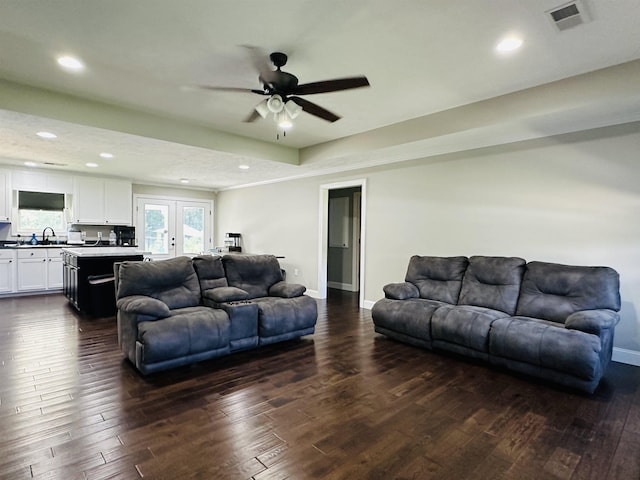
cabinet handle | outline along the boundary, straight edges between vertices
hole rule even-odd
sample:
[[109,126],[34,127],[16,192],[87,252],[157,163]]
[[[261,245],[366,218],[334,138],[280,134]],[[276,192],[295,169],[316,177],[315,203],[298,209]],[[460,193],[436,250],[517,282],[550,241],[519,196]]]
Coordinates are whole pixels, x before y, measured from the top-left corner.
[[46,259],[43,259],[43,262],[46,262]]

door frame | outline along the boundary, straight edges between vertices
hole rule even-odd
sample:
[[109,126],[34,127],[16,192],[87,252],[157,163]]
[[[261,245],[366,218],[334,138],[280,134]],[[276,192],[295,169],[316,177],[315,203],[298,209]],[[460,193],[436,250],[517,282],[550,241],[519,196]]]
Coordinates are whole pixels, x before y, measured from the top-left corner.
[[356,187],[360,187],[361,191],[360,204],[360,239],[359,258],[360,262],[359,271],[359,306],[365,309],[365,257],[366,235],[366,179],[357,179],[342,182],[320,185],[319,200],[319,216],[318,265],[318,294],[319,298],[323,299],[327,297],[327,274],[328,252],[328,231],[329,191],[332,190]]
[[[175,203],[173,223],[179,219],[178,208],[182,203],[206,204],[209,209],[208,231],[205,232],[205,238],[208,234],[208,239],[204,240],[210,249],[213,245],[214,221],[213,213],[214,209],[214,204],[213,200],[196,198],[166,196],[162,195],[144,194],[133,194],[132,215],[136,229],[136,243],[140,245],[139,237],[142,226],[138,223],[139,216],[138,207],[141,200],[150,200],[152,202],[164,203],[162,202]],[[176,237],[172,256],[176,256],[176,253],[179,241],[177,237],[177,230],[178,226],[174,225]],[[170,255],[165,258],[170,258]]]

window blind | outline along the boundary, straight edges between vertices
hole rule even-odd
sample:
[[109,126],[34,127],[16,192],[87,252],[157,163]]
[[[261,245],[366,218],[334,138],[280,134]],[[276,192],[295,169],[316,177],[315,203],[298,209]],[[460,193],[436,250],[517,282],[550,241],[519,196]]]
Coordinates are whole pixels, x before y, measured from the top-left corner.
[[56,211],[62,211],[65,207],[65,203],[64,194],[58,193],[32,192],[28,191],[18,191],[18,205],[19,209],[37,210]]

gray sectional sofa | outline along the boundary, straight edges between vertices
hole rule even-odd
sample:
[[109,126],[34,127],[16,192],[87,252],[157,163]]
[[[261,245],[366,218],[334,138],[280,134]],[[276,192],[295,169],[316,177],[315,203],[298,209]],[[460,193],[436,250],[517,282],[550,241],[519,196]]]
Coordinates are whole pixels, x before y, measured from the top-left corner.
[[385,297],[374,304],[372,316],[376,332],[413,345],[430,349],[440,349],[486,361],[492,364],[590,393],[596,389],[611,359],[614,329],[619,320],[620,298],[618,273],[610,267],[573,266],[541,262],[530,262],[514,257],[444,257],[412,256],[404,282],[388,284],[384,288]]
[[148,262],[124,262],[115,264],[118,339],[121,350],[139,371],[144,374],[201,361],[260,346],[312,334],[317,320],[317,302],[305,294],[305,286],[285,283],[276,257],[269,255],[226,255],[221,256],[179,257],[167,260]]

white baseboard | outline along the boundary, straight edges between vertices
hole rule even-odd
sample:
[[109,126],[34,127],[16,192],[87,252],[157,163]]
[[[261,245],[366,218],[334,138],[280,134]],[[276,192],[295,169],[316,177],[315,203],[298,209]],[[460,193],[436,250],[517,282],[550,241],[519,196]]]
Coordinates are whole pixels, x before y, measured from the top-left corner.
[[327,297],[322,297],[318,291],[316,290],[311,290],[307,289],[305,292],[305,294],[313,298],[318,299],[323,299]]
[[330,288],[336,289],[353,292],[359,290],[354,290],[354,288],[352,284],[343,283],[339,282],[328,281],[327,283],[327,287]]
[[640,366],[640,351],[635,351],[621,348],[613,347],[612,360],[616,362],[623,363],[636,366]]
[[364,300],[363,304],[363,308],[370,310],[371,310],[373,306],[375,303],[375,301],[365,300]]

